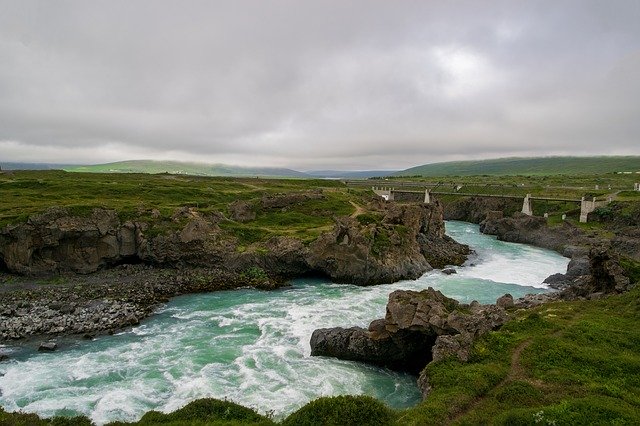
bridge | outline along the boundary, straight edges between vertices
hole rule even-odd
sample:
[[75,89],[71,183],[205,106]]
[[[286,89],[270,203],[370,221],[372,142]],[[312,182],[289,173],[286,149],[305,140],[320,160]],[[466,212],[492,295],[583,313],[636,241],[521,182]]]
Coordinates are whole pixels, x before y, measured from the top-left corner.
[[[427,188],[422,191],[415,191],[404,189],[396,189],[392,187],[372,187],[373,192],[380,196],[387,201],[404,200],[411,199],[416,200],[423,200],[424,203],[430,204],[432,195],[452,195],[464,197],[486,197],[493,198],[522,199],[521,196],[514,195],[492,194],[467,193],[444,191],[438,191]],[[584,197],[580,199],[558,198],[535,196],[527,193],[523,200],[522,213],[533,216],[533,201],[561,202],[580,203],[580,213],[579,222],[586,223],[588,219],[588,214],[592,212],[597,208],[608,204],[612,201],[612,197],[602,200],[598,200],[594,196],[590,201]],[[563,221],[567,215],[563,215]]]

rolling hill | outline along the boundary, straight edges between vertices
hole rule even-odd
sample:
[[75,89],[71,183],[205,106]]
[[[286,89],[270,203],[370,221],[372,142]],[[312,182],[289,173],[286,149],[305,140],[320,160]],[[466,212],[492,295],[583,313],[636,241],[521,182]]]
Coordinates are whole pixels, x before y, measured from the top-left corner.
[[576,157],[543,157],[525,158],[519,157],[472,161],[459,161],[428,164],[414,167],[396,173],[392,176],[460,176],[483,175],[545,175],[568,174],[572,175],[585,174],[598,174],[618,172],[635,172],[640,171],[640,156],[610,156]]
[[206,176],[216,176],[245,177],[249,176],[272,177],[286,177],[309,178],[307,174],[290,169],[284,168],[252,167],[244,167],[221,164],[208,164],[168,161],[140,160],[134,160],[94,165],[66,167],[64,170],[71,172],[114,173],[163,173]]
[[397,170],[359,170],[349,171],[327,170],[315,170],[313,171],[307,171],[306,174],[315,177],[341,179],[339,178],[352,179],[365,179],[373,177],[385,177],[397,173]]

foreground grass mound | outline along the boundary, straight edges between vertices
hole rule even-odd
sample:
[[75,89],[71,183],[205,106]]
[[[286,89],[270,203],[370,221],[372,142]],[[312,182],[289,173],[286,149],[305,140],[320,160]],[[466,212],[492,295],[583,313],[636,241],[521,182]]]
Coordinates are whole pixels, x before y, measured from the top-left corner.
[[636,326],[640,313],[640,288],[636,287],[632,292],[597,301],[561,302],[545,305],[533,310],[523,312],[497,332],[493,332],[476,343],[471,361],[465,365],[451,359],[427,366],[432,391],[423,403],[402,413],[398,424],[473,424],[526,425],[604,424],[631,425],[640,424],[640,329]]
[[334,425],[338,426],[375,425],[391,425],[395,418],[394,412],[381,402],[371,397],[365,396],[348,396],[326,397],[320,398],[307,404],[286,418],[282,424],[286,426],[307,426]]
[[[145,414],[139,422],[132,423],[139,426],[154,425],[226,425],[230,426],[237,425],[273,425],[274,423],[268,418],[257,413],[253,410],[229,401],[224,401],[210,398],[206,398],[191,402],[184,407],[168,414],[152,411]],[[131,424],[129,423],[110,423],[111,426]]]

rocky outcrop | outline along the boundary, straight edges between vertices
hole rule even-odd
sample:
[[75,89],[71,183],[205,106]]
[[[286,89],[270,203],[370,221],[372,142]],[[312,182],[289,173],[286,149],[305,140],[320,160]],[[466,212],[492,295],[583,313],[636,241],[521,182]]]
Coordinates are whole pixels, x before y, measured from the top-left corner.
[[256,219],[256,213],[252,204],[246,201],[239,200],[229,204],[228,207],[230,218],[235,221],[242,222],[247,222]]
[[292,193],[268,195],[263,196],[260,203],[262,209],[283,209],[310,200],[324,199],[325,197],[321,189],[311,191]]
[[569,245],[587,245],[591,241],[579,229],[567,222],[557,227],[551,228],[547,225],[546,219],[542,217],[530,216],[521,213],[517,213],[511,217],[507,217],[496,219],[489,218],[480,223],[480,231],[483,233],[497,236],[499,240],[511,242],[523,243],[554,250],[562,253],[565,247]]
[[588,255],[589,267],[588,265],[589,275],[584,275],[574,279],[570,285],[565,286],[560,294],[563,299],[587,298],[592,299],[607,294],[623,293],[629,290],[633,284],[620,264],[619,259],[619,255],[608,247],[604,246],[597,246],[591,248]]
[[394,369],[419,374],[429,361],[442,359],[453,355],[462,360],[468,359],[473,341],[477,337],[502,325],[508,318],[505,309],[496,305],[481,305],[475,302],[469,305],[460,303],[443,295],[438,291],[431,288],[420,292],[399,290],[390,294],[385,318],[373,321],[366,330],[356,327],[346,329],[342,328],[320,329],[314,331],[311,338],[311,354],[315,356],[330,356],[342,359],[362,361]]
[[522,208],[522,201],[516,199],[493,197],[487,197],[473,196],[471,197],[458,197],[445,203],[443,211],[445,220],[453,220],[464,221],[474,223],[479,223],[486,219],[490,212],[500,211],[505,216],[509,216],[518,211]]
[[469,251],[468,247],[457,243],[445,234],[444,223],[440,203],[424,204],[401,204],[387,203],[378,208],[383,217],[379,223],[362,224],[357,218],[345,217],[339,218],[333,230],[322,235],[310,245],[307,260],[312,269],[327,275],[337,282],[348,282],[363,285],[395,282],[402,279],[415,279],[435,267],[441,268],[449,264],[458,265],[464,262]]

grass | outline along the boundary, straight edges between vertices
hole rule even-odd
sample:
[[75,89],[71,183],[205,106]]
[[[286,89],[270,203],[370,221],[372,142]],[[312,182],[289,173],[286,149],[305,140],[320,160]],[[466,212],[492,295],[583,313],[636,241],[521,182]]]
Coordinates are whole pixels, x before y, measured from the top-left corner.
[[53,206],[66,207],[73,215],[88,216],[96,208],[116,209],[121,220],[135,220],[147,222],[151,225],[148,235],[153,236],[168,231],[180,230],[184,223],[171,217],[179,207],[192,207],[203,215],[216,211],[226,213],[228,204],[237,200],[244,200],[259,205],[261,197],[274,194],[300,192],[321,189],[324,195],[322,199],[312,199],[281,209],[258,209],[256,220],[246,223],[226,221],[220,225],[245,244],[263,241],[274,235],[293,235],[305,241],[312,241],[324,230],[332,225],[334,216],[350,215],[354,210],[349,200],[359,201],[366,191],[349,189],[339,182],[330,180],[233,178],[170,175],[69,173],[61,171],[17,171],[10,174],[0,174],[0,227],[25,222],[29,216],[40,213]]
[[529,312],[523,312],[497,332],[491,333],[476,343],[471,363],[462,364],[453,360],[446,360],[427,367],[433,391],[424,402],[404,413],[398,422],[408,424],[547,424],[640,424],[640,331],[637,327],[637,319],[640,315],[640,287],[628,293],[598,301],[560,302],[539,307]]

